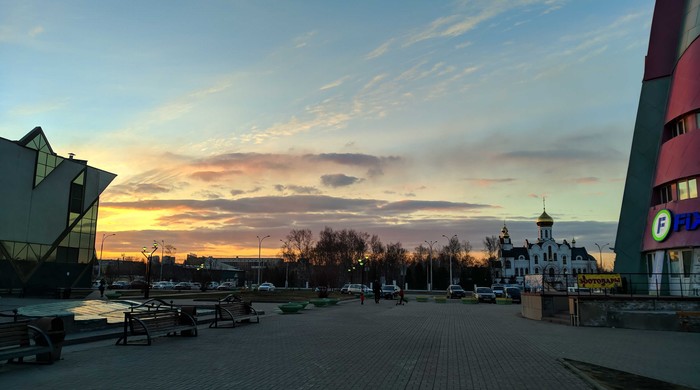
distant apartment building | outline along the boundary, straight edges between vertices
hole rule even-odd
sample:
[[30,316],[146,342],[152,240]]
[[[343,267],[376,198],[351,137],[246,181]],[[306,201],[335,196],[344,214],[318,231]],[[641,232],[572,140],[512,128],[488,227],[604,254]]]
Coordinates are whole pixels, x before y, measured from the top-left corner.
[[87,165],[87,161],[74,158],[72,154],[67,158],[54,153],[41,127],[36,127],[17,142],[0,137],[0,202],[2,209],[0,216],[0,289],[21,289],[28,293],[42,293],[60,288],[77,287],[89,287],[95,257],[95,239],[100,195],[117,175]]
[[700,1],[694,0],[657,1],[654,11],[642,85],[615,247],[616,256],[615,271],[629,274],[632,289],[637,293],[644,292],[674,295],[700,295],[700,199],[697,194],[700,177],[700,40]]
[[592,273],[599,272],[595,258],[589,254],[584,247],[576,247],[575,239],[570,243],[565,240],[558,242],[554,239],[553,229],[554,219],[543,210],[542,214],[535,221],[538,228],[538,237],[533,243],[526,239],[523,246],[514,246],[506,226],[504,225],[499,236],[498,271],[494,278],[507,282],[523,283],[526,275],[535,274],[544,275],[546,280],[554,284],[568,284],[567,276],[573,276],[582,273]]

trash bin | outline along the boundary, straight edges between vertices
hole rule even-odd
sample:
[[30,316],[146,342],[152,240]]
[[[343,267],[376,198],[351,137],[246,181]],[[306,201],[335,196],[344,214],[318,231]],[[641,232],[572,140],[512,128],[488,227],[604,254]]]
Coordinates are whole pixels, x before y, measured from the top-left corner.
[[[38,319],[35,325],[40,329],[46,333],[51,341],[53,348],[50,353],[37,354],[36,360],[43,362],[56,361],[60,360],[62,348],[66,333],[64,329],[64,321],[59,317],[43,317]],[[42,336],[35,339],[38,345],[46,346],[46,343]]]

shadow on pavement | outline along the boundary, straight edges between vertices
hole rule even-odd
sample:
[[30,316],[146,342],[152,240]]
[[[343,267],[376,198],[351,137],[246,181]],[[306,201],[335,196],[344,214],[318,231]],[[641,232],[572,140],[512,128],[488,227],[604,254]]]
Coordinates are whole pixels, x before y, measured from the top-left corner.
[[649,390],[692,390],[692,388],[674,384],[630,373],[588,363],[566,359],[562,359],[565,365],[570,368],[580,376],[596,385],[597,389],[621,390],[626,389]]

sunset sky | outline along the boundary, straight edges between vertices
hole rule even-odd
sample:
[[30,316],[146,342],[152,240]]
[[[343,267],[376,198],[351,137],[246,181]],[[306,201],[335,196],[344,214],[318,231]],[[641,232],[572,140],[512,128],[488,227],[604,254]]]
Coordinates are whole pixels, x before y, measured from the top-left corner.
[[653,9],[653,0],[429,1],[137,1],[125,2],[0,0],[0,137],[17,140],[36,126],[42,126],[54,151],[63,156],[73,153],[90,165],[119,175],[101,197],[96,248],[99,252],[103,234],[117,234],[105,240],[103,258],[134,256],[155,240],[177,247],[178,261],[188,253],[219,257],[257,257],[259,236],[271,235],[262,244],[262,256],[279,255],[280,242],[291,229],[352,229],[378,235],[385,244],[399,242],[410,251],[426,240],[447,244],[442,235],[472,242],[472,255],[483,256],[483,237],[498,234],[505,221],[516,244],[537,238],[535,220],[545,207],[555,221],[553,233],[557,241],[573,239],[598,258],[596,243],[604,246],[603,257],[611,261],[635,118]]

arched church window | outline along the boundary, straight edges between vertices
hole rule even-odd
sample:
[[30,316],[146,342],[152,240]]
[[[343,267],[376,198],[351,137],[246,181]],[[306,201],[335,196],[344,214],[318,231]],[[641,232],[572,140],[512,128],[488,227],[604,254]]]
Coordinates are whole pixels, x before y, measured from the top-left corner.
[[548,258],[551,262],[552,256],[552,248],[550,245],[548,248]]
[[535,274],[539,274],[539,269],[537,266],[535,269]]
[[567,259],[566,255],[563,255],[562,258],[562,262],[563,264],[567,264]]
[[534,264],[538,264],[539,257],[537,256],[539,255],[535,255],[534,258]]
[[555,275],[554,270],[555,269],[551,268],[549,270],[549,275],[550,277],[554,277]]

